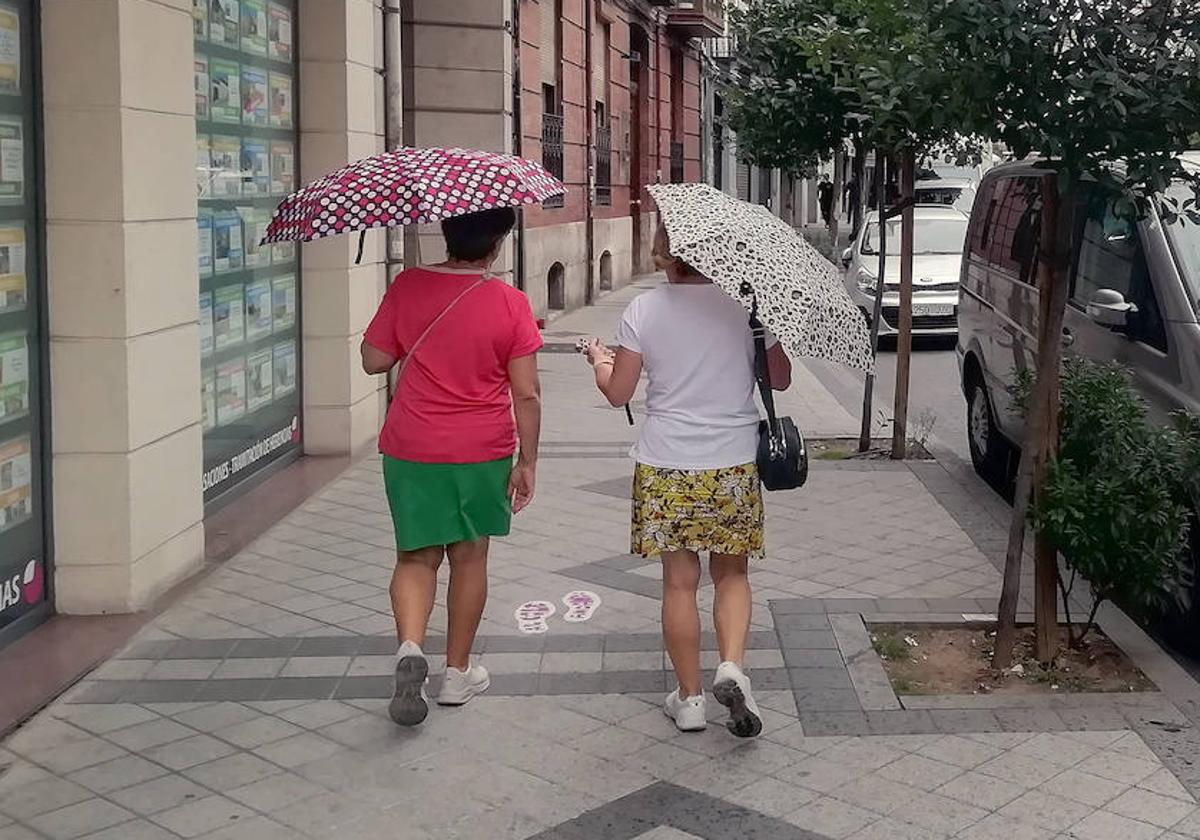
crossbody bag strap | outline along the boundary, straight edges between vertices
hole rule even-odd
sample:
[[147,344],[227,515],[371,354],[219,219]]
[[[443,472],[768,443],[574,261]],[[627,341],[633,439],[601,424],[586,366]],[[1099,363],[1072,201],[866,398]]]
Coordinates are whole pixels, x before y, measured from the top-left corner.
[[777,423],[775,404],[770,379],[766,342],[766,331],[764,326],[758,318],[758,304],[755,296],[753,303],[750,319],[750,325],[753,336],[755,348],[755,377],[759,387],[761,397],[771,430],[775,430]]
[[433,320],[418,337],[404,357],[396,376],[396,387],[398,388],[405,372],[415,353],[438,324],[466,297],[485,283],[487,278],[482,278],[463,291],[450,302]]

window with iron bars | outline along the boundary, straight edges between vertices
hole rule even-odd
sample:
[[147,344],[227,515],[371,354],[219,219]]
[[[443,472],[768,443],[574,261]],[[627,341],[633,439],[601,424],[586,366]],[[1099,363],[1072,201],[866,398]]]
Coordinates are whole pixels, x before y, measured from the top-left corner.
[[608,206],[612,205],[612,188],[611,184],[612,172],[611,160],[612,162],[611,126],[596,126],[594,139],[595,171],[595,201],[597,205]]
[[[561,181],[564,176],[564,153],[563,149],[564,133],[564,119],[562,115],[544,112],[542,116],[542,162],[547,171]],[[562,207],[564,203],[564,196],[556,196],[545,201],[543,207]]]
[[672,183],[680,183],[684,182],[685,175],[684,156],[684,144],[680,142],[672,142],[670,148],[670,167],[671,165],[670,179]]

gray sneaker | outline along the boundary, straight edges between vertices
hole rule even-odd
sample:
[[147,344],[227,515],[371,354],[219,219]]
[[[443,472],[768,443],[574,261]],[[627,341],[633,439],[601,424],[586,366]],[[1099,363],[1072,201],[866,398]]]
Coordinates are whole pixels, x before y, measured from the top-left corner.
[[490,677],[488,672],[483,666],[475,665],[470,667],[465,671],[449,667],[446,670],[443,684],[437,699],[438,704],[444,706],[460,706],[464,705],[476,696],[487,690],[490,685]]
[[731,733],[740,738],[755,738],[762,732],[761,714],[751,692],[750,681],[741,668],[735,663],[727,661],[721,663],[717,670],[713,692],[718,702],[727,707],[730,712],[730,718],[726,725]]
[[403,726],[415,726],[424,721],[428,714],[429,708],[425,687],[428,680],[429,663],[418,645],[407,640],[399,649],[395,675],[395,687],[393,697],[389,706],[389,715],[396,724]]

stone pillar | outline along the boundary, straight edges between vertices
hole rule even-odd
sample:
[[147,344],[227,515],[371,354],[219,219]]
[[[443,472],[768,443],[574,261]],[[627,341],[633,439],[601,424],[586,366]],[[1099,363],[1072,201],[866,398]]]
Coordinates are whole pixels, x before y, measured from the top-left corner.
[[[385,289],[385,234],[381,231],[369,233],[361,264],[355,265],[359,235],[335,237],[301,246],[301,270],[305,451],[309,454],[352,454],[370,446],[378,433],[386,403],[385,378],[367,376],[360,367],[359,343]],[[346,164],[384,151],[385,128],[382,12],[372,0],[299,0],[300,71],[300,146],[301,182],[309,182]]]
[[57,609],[66,613],[124,612],[138,609],[199,565],[203,555],[200,373],[197,286],[192,20],[189,0],[43,0],[42,9],[49,333],[50,353],[55,580]]

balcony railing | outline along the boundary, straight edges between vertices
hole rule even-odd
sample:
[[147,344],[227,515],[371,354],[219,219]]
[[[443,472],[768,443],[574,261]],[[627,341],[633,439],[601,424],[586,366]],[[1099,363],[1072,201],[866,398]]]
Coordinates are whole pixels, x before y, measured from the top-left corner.
[[612,152],[611,131],[610,127],[597,127],[594,140],[595,170],[595,204],[602,206],[610,206],[612,202],[612,188],[611,184],[612,170]]
[[[551,113],[542,113],[542,162],[547,171],[561,181],[564,176],[564,116]],[[544,201],[544,207],[562,207],[564,202],[563,196],[557,196]]]
[[724,0],[681,0],[666,12],[668,28],[683,37],[694,38],[716,38],[726,35],[726,20]]
[[685,177],[684,144],[679,142],[672,142],[670,148],[670,178],[672,183],[684,183]]

